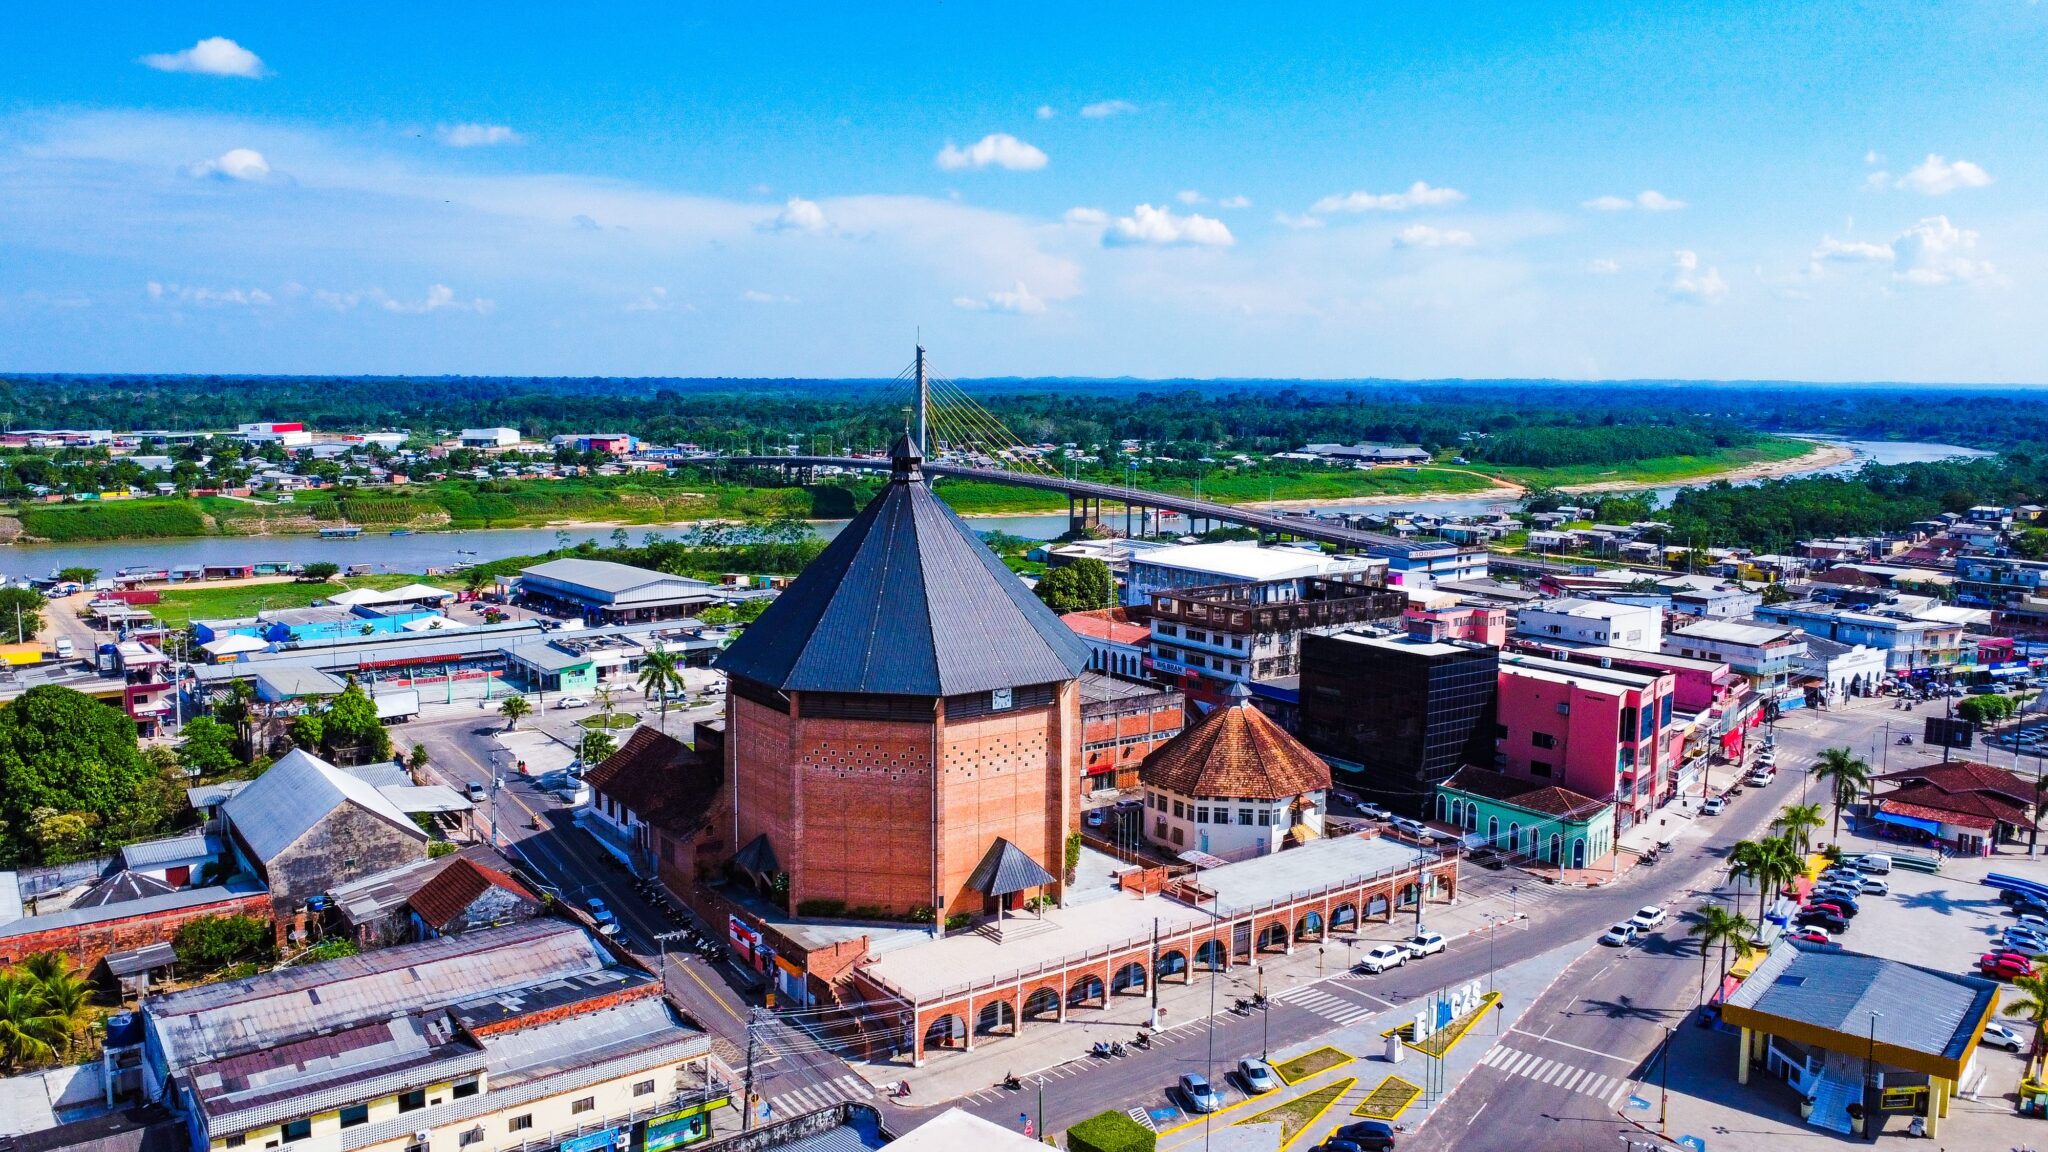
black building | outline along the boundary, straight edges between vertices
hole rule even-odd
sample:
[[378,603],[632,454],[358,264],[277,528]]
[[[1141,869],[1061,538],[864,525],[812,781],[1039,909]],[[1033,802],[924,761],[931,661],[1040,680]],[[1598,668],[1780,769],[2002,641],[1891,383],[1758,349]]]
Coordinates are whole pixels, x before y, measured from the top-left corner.
[[1333,635],[1306,634],[1301,638],[1300,738],[1309,748],[1333,762],[1335,785],[1353,790],[1401,815],[1425,815],[1436,786],[1466,764],[1493,764],[1498,649],[1467,641],[1433,641],[1348,632]]

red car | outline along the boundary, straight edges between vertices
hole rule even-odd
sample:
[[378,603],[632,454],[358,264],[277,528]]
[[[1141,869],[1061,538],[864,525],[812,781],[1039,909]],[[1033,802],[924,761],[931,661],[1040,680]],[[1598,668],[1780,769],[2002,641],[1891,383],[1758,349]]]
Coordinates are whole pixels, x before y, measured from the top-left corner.
[[2009,961],[2023,965],[2031,969],[2033,960],[2030,954],[2007,948],[1994,947],[1985,955],[1998,958],[2002,961]]
[[1832,940],[1828,933],[1820,929],[1810,928],[1794,935],[1792,939],[1819,944],[1831,944]]
[[1981,973],[1987,976],[1999,979],[2009,979],[2030,974],[2032,970],[2031,964],[2013,954],[1987,953],[1980,957],[1978,967]]

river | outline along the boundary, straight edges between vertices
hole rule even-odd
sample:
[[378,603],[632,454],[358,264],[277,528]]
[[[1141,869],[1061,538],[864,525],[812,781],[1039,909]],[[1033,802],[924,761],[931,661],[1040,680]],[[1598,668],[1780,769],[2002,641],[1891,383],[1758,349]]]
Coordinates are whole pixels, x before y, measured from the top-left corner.
[[[378,571],[419,572],[428,567],[542,553],[558,545],[555,529],[482,529],[392,536],[367,532],[354,540],[334,541],[307,535],[194,538],[0,546],[0,573],[11,577],[42,576],[64,566],[93,567],[107,574],[126,567],[275,562],[306,563],[325,560],[345,565],[370,562]],[[1855,452],[1853,460],[1808,474],[1847,473],[1869,462],[1897,464],[1990,454],[1977,450],[1942,444],[1877,441],[1834,440]],[[1420,499],[1395,503],[1322,505],[1319,510],[1385,513],[1396,510],[1443,515],[1484,513],[1508,506],[1514,501],[1495,497],[1451,499]],[[1050,539],[1068,530],[1064,513],[1045,515],[974,517],[974,527],[1035,539]],[[570,531],[571,539],[608,543],[610,527]],[[818,534],[829,538],[846,526],[843,520],[815,524]],[[1683,485],[1653,489],[1660,502],[1667,502]],[[635,542],[652,527],[636,525],[627,529]]]

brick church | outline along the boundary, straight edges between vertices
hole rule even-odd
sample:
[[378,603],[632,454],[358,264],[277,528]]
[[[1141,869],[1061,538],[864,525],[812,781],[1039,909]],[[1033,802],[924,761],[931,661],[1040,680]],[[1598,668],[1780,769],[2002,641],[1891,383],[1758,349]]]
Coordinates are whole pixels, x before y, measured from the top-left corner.
[[894,446],[890,482],[716,662],[729,677],[724,748],[727,810],[715,814],[736,850],[730,866],[765,893],[787,889],[787,909],[799,915],[833,916],[870,908],[891,916],[985,914],[1034,894],[1060,895],[1067,837],[1077,829],[1081,749],[1079,678],[1088,666],[1088,650],[928,488],[916,446],[905,436]]

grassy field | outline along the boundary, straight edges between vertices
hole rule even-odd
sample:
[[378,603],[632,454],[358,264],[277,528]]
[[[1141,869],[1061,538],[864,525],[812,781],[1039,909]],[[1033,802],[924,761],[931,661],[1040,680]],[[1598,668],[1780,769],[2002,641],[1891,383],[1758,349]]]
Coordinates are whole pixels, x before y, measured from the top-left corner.
[[[1483,492],[1491,487],[1484,478],[1462,469],[1426,467],[1413,469],[1319,470],[1299,473],[1215,472],[1203,480],[1201,497],[1221,503],[1237,504],[1276,500],[1340,500],[1390,496]],[[940,479],[935,488],[960,514],[1026,514],[1065,511],[1067,500],[1059,494],[977,480]],[[1177,478],[1141,476],[1137,485],[1145,490],[1184,496],[1195,496],[1194,482]]]
[[[224,586],[203,586],[166,590],[158,604],[147,606],[163,624],[177,628],[187,627],[193,619],[244,618],[265,610],[305,607],[353,588],[389,589],[423,579],[417,575],[395,573],[384,573],[311,584],[292,581]],[[459,589],[441,583],[452,592]]]

